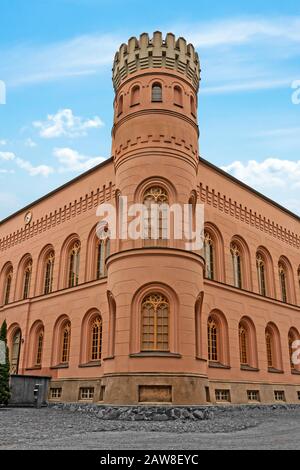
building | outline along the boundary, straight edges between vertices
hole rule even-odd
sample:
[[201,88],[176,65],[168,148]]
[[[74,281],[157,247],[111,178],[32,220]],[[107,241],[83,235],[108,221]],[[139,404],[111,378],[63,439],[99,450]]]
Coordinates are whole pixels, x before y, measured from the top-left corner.
[[[164,38],[157,31],[151,40],[146,33],[122,45],[114,58],[113,81],[115,92],[115,111],[112,135],[112,158],[1,222],[0,229],[0,321],[7,319],[12,373],[52,376],[49,399],[53,401],[89,401],[117,404],[155,403],[198,404],[221,402],[241,403],[256,402],[268,403],[279,402],[297,403],[300,399],[300,368],[292,360],[294,342],[300,338],[300,218],[243,184],[201,158],[198,151],[197,96],[200,78],[199,58],[192,45],[170,33]],[[183,240],[143,240],[98,238],[96,232],[98,204],[105,202],[114,204],[119,215],[121,197],[128,197],[128,203],[205,204],[205,244],[201,252],[186,250]]]

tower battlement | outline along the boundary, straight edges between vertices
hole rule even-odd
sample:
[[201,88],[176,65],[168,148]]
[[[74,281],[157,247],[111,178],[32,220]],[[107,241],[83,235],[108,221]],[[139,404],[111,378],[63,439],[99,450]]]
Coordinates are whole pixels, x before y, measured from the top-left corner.
[[150,68],[164,68],[176,71],[185,75],[187,79],[191,82],[196,91],[198,91],[200,79],[200,63],[198,54],[192,44],[188,44],[184,38],[180,37],[176,40],[175,35],[169,32],[164,40],[161,32],[154,32],[152,38],[146,33],[141,34],[139,39],[132,37],[129,39],[128,44],[122,44],[115,56],[113,68],[113,82],[115,91],[130,74]]

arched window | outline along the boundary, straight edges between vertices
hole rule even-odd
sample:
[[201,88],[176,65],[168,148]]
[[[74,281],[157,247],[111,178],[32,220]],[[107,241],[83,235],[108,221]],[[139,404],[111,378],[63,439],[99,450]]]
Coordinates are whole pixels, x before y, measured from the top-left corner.
[[196,116],[196,110],[195,99],[191,94],[190,99],[190,103],[191,113],[195,118]]
[[154,83],[152,86],[152,102],[162,102],[162,87],[160,83]]
[[167,240],[168,236],[168,207],[167,207],[169,200],[167,191],[163,188],[158,186],[156,187],[151,187],[145,192],[143,202],[147,210],[145,215],[144,222],[144,240]]
[[286,303],[287,301],[287,274],[285,266],[284,267],[283,263],[279,263],[278,267],[279,271],[279,277],[281,293],[281,297],[282,301]]
[[142,348],[141,346],[142,351],[169,351],[169,300],[163,295],[158,293],[154,293],[146,296],[142,303]]
[[13,273],[13,269],[11,268],[6,275],[5,281],[4,292],[4,305],[5,305],[9,304],[10,298],[11,288]]
[[139,85],[136,85],[132,88],[131,93],[131,100],[130,102],[131,106],[135,106],[139,104],[140,104],[140,89]]
[[70,346],[71,328],[71,323],[68,321],[63,325],[61,333],[61,353],[60,357],[62,365],[63,364],[67,364],[69,361]]
[[239,324],[239,339],[240,357],[240,361],[241,365],[249,365],[248,352],[248,333],[244,325]]
[[174,89],[174,104],[181,107],[183,106],[183,97],[182,90],[179,86],[175,86]]
[[266,296],[266,268],[265,261],[263,257],[260,253],[257,253],[256,259],[257,271],[258,278],[259,292],[261,295]]
[[209,316],[208,321],[207,327],[208,341],[208,360],[211,362],[218,362],[219,360],[219,350],[218,327],[216,322],[214,318]]
[[69,256],[69,273],[68,284],[69,288],[77,286],[79,282],[79,277],[80,255],[80,248],[81,250],[80,242],[76,241],[71,249]]
[[26,265],[24,270],[23,281],[23,294],[22,299],[24,300],[28,299],[30,293],[30,289],[32,270],[32,260],[29,260]]
[[45,269],[44,290],[44,294],[48,294],[52,292],[53,284],[53,276],[54,266],[55,256],[54,251],[51,251],[47,257],[46,260]]
[[14,375],[18,374],[19,366],[19,361],[21,345],[21,330],[17,329],[14,334],[12,340],[11,352],[10,361],[10,375]]
[[117,115],[120,116],[123,112],[123,101],[124,99],[122,94],[119,98],[118,103]]
[[106,239],[102,239],[97,242],[97,266],[96,279],[102,279],[102,278],[106,277],[107,273],[105,262],[107,258],[110,254],[110,239],[108,238]]
[[204,235],[204,248],[205,268],[205,272],[206,278],[212,280],[215,278],[214,259],[214,243],[212,238],[209,232],[205,232]]
[[241,257],[240,250],[237,244],[235,243],[231,243],[231,247],[230,247],[233,266],[233,272],[234,286],[238,288],[242,288],[242,274]]
[[299,364],[296,364],[293,359],[294,354],[297,350],[297,348],[294,348],[294,343],[300,339],[299,333],[297,329],[293,328],[291,328],[288,334],[288,341],[289,353],[291,369],[292,372],[295,371],[299,372]]
[[36,342],[36,347],[35,362],[35,366],[41,366],[42,362],[43,343],[44,339],[44,329],[42,328],[40,328],[37,333]]
[[267,359],[268,367],[270,368],[274,368],[274,336],[272,331],[268,328],[266,330],[265,337],[266,343]]
[[99,361],[101,360],[102,352],[102,318],[98,315],[93,321],[91,325],[90,334],[90,346],[91,344],[90,359],[92,361]]

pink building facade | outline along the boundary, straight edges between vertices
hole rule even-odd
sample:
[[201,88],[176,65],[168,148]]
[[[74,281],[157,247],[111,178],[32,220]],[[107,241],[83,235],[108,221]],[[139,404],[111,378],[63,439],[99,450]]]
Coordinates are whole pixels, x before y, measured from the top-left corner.
[[[71,402],[81,401],[112,404],[171,403],[178,405],[216,403],[298,403],[300,399],[300,368],[294,360],[295,342],[300,339],[300,223],[299,218],[202,159],[199,154],[197,113],[200,70],[199,58],[192,45],[169,34],[165,38],[157,31],[151,40],[146,33],[122,46],[114,58],[113,81],[116,94],[114,105],[115,111],[112,135],[112,158],[1,222],[0,227],[0,322],[7,320],[12,373],[52,376],[48,400]],[[99,239],[96,234],[97,208],[102,203],[114,204],[119,220],[121,196],[126,196],[128,203],[204,204],[204,248],[200,251],[187,251],[183,241],[171,237],[167,240]]]

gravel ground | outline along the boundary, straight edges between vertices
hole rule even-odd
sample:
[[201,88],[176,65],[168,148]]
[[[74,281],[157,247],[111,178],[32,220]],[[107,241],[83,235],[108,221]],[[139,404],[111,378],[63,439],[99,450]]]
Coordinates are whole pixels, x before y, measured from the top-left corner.
[[213,419],[206,421],[186,420],[159,422],[149,422],[141,421],[137,422],[108,421],[100,419],[93,414],[82,412],[47,408],[39,409],[0,409],[0,449],[84,449],[117,450],[133,449],[148,450],[155,449],[172,450],[228,449],[300,449],[300,408],[286,410],[282,409],[229,409],[215,414]]

